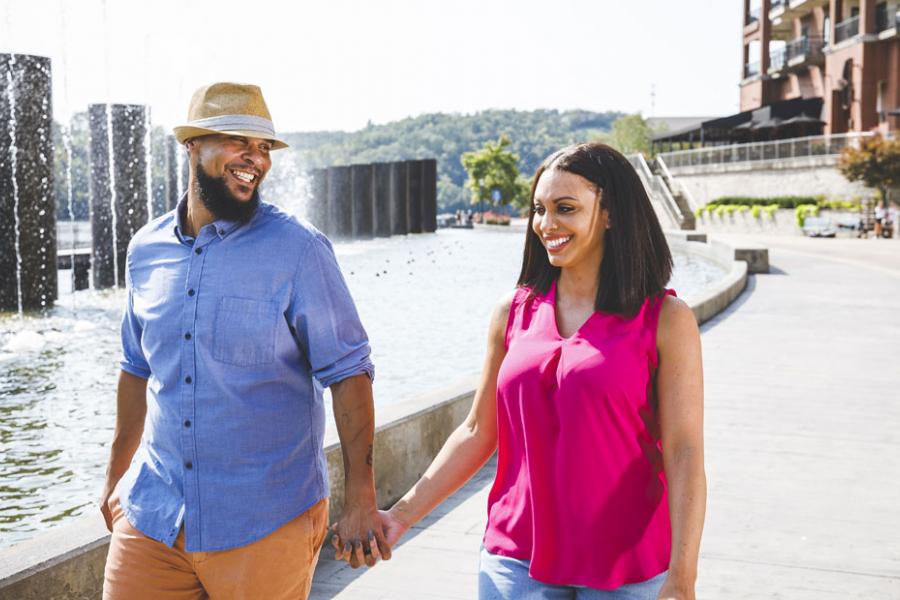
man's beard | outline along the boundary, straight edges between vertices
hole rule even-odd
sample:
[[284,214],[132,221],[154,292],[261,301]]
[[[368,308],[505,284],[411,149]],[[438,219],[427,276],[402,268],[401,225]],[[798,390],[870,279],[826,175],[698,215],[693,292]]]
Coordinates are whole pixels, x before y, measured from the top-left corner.
[[238,200],[227,187],[224,176],[220,177],[215,177],[208,175],[198,161],[195,170],[199,196],[207,210],[217,219],[246,223],[250,221],[253,216],[260,201],[258,186],[249,201]]

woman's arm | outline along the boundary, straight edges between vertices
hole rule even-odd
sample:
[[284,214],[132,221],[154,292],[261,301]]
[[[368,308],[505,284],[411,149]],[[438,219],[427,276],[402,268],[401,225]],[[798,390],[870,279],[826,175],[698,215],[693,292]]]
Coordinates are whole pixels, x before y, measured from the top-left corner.
[[388,545],[393,545],[406,530],[420,520],[466,482],[480,469],[497,447],[497,426],[496,393],[498,371],[506,353],[505,340],[509,312],[513,294],[511,293],[499,302],[493,313],[489,330],[487,352],[480,380],[471,409],[465,421],[451,434],[430,466],[416,484],[388,511],[382,513]]
[[682,301],[673,297],[666,297],[663,302],[657,336],[657,346],[660,356],[656,385],[660,419],[664,466],[668,485],[669,507],[672,535],[672,548],[668,576],[659,595],[660,599],[693,600],[701,535],[704,523],[706,500],[706,480],[704,467],[703,428],[703,384],[702,361],[699,329],[691,309]]

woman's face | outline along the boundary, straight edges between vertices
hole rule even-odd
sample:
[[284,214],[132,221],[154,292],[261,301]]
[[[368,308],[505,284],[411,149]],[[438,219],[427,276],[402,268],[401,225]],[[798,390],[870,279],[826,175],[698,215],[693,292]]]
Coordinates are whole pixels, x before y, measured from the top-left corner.
[[550,264],[562,268],[570,268],[587,261],[599,263],[605,232],[609,224],[609,215],[607,210],[600,207],[600,193],[586,178],[561,170],[552,168],[542,172],[535,189],[533,204],[534,213],[532,227],[547,251]]

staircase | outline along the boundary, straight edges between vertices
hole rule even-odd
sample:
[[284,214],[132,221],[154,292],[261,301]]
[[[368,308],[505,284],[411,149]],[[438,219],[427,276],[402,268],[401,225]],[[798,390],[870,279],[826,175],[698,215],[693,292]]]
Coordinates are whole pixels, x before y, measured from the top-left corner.
[[664,162],[660,159],[654,160],[651,168],[642,154],[634,154],[627,157],[638,174],[647,192],[659,220],[664,229],[672,229],[691,230],[695,228],[695,218],[691,201],[686,190],[675,182]]

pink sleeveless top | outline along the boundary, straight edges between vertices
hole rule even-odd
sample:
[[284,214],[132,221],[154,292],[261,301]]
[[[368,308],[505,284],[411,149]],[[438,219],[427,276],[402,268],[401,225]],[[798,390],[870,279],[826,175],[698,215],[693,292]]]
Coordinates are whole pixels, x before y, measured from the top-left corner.
[[512,301],[506,335],[507,353],[498,373],[498,471],[490,494],[484,546],[489,552],[530,562],[530,577],[546,583],[608,589],[649,579],[667,570],[672,543],[658,422],[652,404],[654,375],[658,362],[655,334],[664,295],[648,299],[631,320],[596,311],[571,338],[560,337],[555,320],[555,282],[546,295],[529,298],[530,289],[518,289]]

